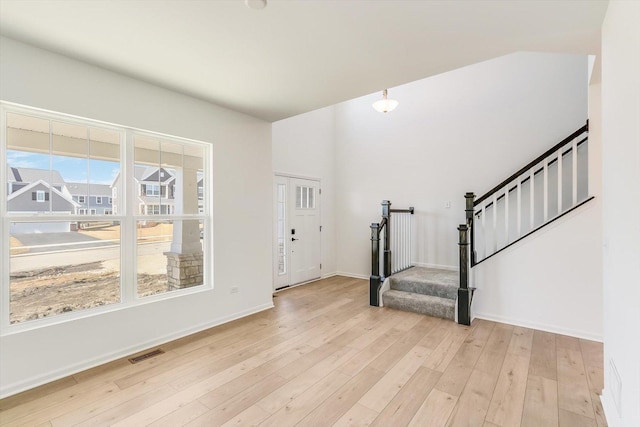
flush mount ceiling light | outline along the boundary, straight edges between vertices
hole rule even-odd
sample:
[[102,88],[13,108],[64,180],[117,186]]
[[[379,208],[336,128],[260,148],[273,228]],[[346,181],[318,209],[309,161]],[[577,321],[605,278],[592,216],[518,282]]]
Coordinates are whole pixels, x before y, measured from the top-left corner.
[[389,112],[394,110],[398,106],[399,102],[396,100],[387,98],[387,88],[383,92],[383,99],[377,101],[372,104],[372,107],[377,111],[383,113]]
[[267,0],[245,0],[245,5],[249,8],[257,10],[264,9],[267,5]]

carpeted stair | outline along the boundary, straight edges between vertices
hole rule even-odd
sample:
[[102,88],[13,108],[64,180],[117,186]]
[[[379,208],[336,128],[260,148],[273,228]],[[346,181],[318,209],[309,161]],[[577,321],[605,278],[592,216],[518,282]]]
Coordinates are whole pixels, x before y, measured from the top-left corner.
[[413,267],[390,277],[390,289],[382,294],[383,305],[390,308],[407,311],[453,320],[455,319],[455,302],[459,285],[459,273],[454,271],[419,267]]

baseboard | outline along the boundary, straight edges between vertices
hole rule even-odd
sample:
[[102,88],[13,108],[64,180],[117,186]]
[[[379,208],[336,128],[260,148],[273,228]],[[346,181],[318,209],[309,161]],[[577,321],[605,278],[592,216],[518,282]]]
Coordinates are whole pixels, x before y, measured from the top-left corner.
[[275,307],[272,301],[234,314],[214,319],[210,321],[144,342],[80,363],[61,368],[44,375],[35,376],[0,388],[0,399],[28,390],[95,367],[165,343],[244,317]]
[[418,267],[422,267],[440,269],[452,271],[458,271],[460,267],[456,266],[446,265],[434,264],[428,263],[414,262],[413,265]]
[[624,427],[616,409],[616,407],[610,395],[605,387],[600,398],[603,408],[606,420],[609,427]]
[[331,273],[323,274],[321,277],[321,279],[324,279],[333,277],[338,275],[338,273],[337,272],[333,272]]
[[335,275],[339,276],[352,277],[350,278],[365,279],[367,280],[371,277],[367,275],[358,274],[354,273],[340,272],[336,272]]
[[474,312],[474,318],[482,319],[491,321],[540,330],[543,331],[585,339],[599,342],[603,342],[603,336],[584,331],[563,328],[552,325],[541,323],[533,322],[496,315],[484,313]]

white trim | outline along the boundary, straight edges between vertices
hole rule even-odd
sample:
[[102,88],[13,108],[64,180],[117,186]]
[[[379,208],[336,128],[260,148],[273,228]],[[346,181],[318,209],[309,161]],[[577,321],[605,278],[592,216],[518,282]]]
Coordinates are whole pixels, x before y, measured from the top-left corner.
[[29,378],[15,383],[3,386],[0,390],[0,399],[16,394],[21,392],[65,377],[136,353],[151,347],[159,346],[169,342],[219,325],[263,311],[270,309],[274,307],[273,302],[264,304],[226,316],[220,317],[210,321],[174,333],[168,334],[158,338],[139,343],[135,345],[115,351],[97,358],[60,368],[47,374]]
[[592,333],[587,331],[570,329],[559,327],[549,324],[516,319],[508,317],[486,313],[474,312],[474,317],[481,319],[518,326],[569,336],[599,342],[603,342],[603,338],[602,335]]
[[600,397],[600,400],[602,404],[606,420],[609,427],[623,427],[622,420],[619,415],[617,411],[616,406],[608,390],[605,386]]
[[353,273],[343,272],[337,271],[339,272],[334,273],[334,275],[347,277],[361,279],[365,279],[367,280],[371,277],[370,276],[361,274]]

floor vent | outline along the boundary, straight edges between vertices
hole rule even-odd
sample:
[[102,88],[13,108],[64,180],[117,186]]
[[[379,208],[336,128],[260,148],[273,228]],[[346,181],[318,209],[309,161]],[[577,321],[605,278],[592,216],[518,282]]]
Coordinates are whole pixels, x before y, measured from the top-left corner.
[[128,359],[129,362],[133,364],[140,362],[147,359],[164,353],[164,351],[160,349],[156,349],[147,353],[134,357]]

